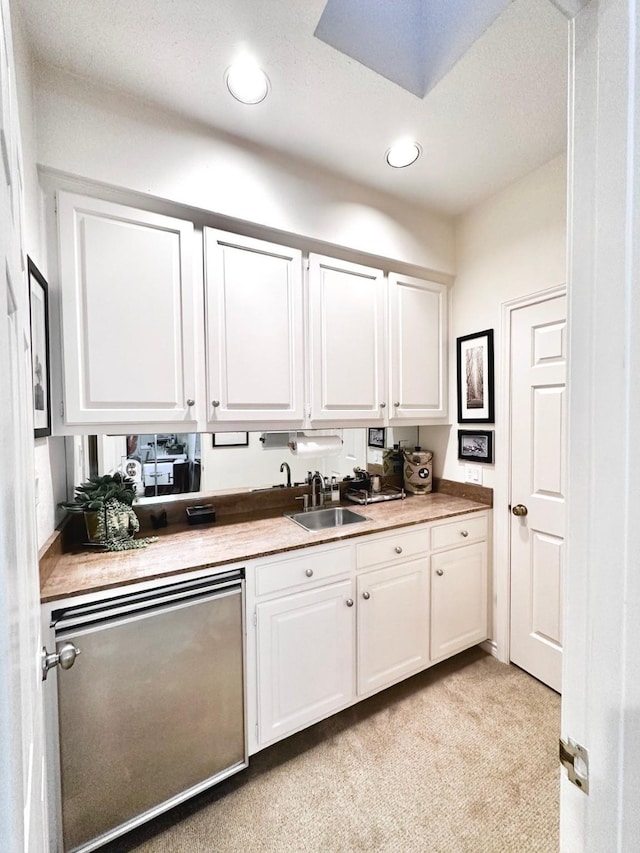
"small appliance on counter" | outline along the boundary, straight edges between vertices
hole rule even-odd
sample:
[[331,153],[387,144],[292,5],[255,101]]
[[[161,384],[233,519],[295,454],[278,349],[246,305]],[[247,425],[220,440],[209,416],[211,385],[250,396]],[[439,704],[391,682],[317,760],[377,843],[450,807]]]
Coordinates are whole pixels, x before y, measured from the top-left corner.
[[424,450],[419,446],[416,446],[413,451],[403,450],[404,464],[403,473],[405,490],[413,494],[426,494],[432,492],[432,475],[433,455],[432,451]]
[[372,475],[362,469],[357,468],[353,470],[356,479],[350,484],[345,493],[345,497],[351,501],[363,505],[385,501],[402,499],[406,497],[405,488],[383,485],[380,475]]

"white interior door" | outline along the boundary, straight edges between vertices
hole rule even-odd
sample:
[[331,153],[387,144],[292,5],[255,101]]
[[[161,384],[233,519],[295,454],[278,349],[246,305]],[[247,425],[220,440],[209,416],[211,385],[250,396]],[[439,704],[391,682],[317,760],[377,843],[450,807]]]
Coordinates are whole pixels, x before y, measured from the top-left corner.
[[11,34],[7,6],[3,4],[0,19],[0,276],[0,464],[0,675],[0,753],[2,762],[0,792],[0,847],[8,853],[25,853],[48,850],[43,792],[44,737],[42,711],[42,683],[39,665],[40,653],[39,585],[35,531],[33,387],[32,381],[30,319],[25,257],[22,245],[22,171],[16,95],[12,82],[13,74]]
[[566,476],[566,373],[567,351],[566,296],[558,296],[513,310],[511,317],[511,592],[510,655],[512,661],[557,691],[561,690],[562,624],[562,591],[565,554]]

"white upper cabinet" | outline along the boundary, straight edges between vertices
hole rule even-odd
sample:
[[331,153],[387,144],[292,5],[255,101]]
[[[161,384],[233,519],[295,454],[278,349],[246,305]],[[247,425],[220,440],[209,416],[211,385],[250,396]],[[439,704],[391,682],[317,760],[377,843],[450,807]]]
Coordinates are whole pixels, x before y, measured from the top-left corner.
[[332,422],[336,424],[355,421],[371,424],[384,422],[388,408],[385,392],[386,383],[385,356],[386,284],[383,271],[318,255],[310,254],[309,276],[311,416],[312,425],[317,426]]
[[195,426],[195,402],[196,393],[193,288],[193,225],[189,222],[60,191],[58,198],[64,399],[64,421],[67,426],[156,423]]
[[448,372],[447,367],[447,286],[439,283],[391,273],[389,277],[390,333],[390,402],[389,419],[391,423],[421,423],[428,419],[447,417]]
[[209,228],[204,228],[205,259],[207,381],[207,422],[209,429],[221,424],[256,422],[262,424],[280,422],[284,425],[302,425],[304,414],[304,339],[301,254],[298,250]]

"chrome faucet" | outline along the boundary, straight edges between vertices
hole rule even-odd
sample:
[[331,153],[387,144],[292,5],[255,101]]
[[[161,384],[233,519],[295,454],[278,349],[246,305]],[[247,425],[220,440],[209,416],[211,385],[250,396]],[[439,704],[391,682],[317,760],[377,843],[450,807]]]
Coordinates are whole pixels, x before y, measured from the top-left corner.
[[[316,507],[322,504],[322,493],[324,486],[324,481],[322,475],[316,470],[311,479],[311,506]],[[319,492],[316,491],[316,482],[319,482],[320,486]]]
[[289,464],[287,462],[283,462],[280,467],[281,474],[286,468],[287,475],[287,479],[286,486],[291,488],[291,472]]

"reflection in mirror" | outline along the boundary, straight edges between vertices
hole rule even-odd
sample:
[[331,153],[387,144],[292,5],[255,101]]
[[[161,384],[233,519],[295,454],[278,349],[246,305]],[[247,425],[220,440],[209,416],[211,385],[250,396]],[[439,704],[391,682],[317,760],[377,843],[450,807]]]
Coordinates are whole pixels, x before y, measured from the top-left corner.
[[[364,468],[382,462],[382,448],[368,445],[368,430],[361,428],[324,431],[305,430],[306,436],[337,435],[343,439],[340,449],[332,454],[313,456],[295,456],[287,446],[288,439],[300,434],[282,433],[282,441],[273,433],[237,433],[217,434],[215,441],[211,434],[155,434],[120,436],[97,436],[74,439],[81,444],[86,441],[84,454],[81,446],[76,450],[75,479],[76,486],[91,473],[108,473],[118,470],[125,472],[137,482],[138,502],[142,503],[157,496],[170,497],[190,493],[223,494],[231,492],[269,489],[304,484],[309,472],[319,471],[322,475],[339,479],[352,474],[355,467]],[[418,427],[386,428],[385,447],[400,442],[410,445],[418,441]],[[78,459],[90,460],[87,468],[78,463]]]

